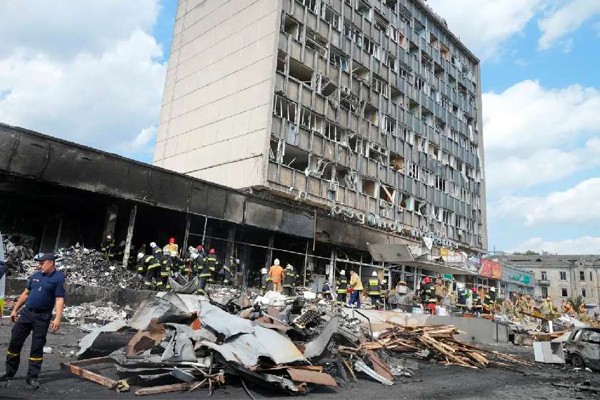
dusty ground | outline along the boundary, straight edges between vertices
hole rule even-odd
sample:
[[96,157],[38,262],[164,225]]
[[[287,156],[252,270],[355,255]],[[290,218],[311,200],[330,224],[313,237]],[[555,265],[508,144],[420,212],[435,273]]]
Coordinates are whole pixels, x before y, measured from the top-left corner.
[[[314,400],[329,399],[451,399],[466,400],[488,398],[496,400],[503,399],[542,399],[546,400],[561,399],[599,399],[600,395],[567,388],[553,386],[552,383],[580,383],[589,380],[592,386],[600,390],[600,373],[582,371],[577,373],[570,367],[545,365],[528,368],[523,372],[517,372],[494,369],[475,370],[453,366],[447,367],[436,364],[423,362],[413,378],[405,378],[392,387],[385,387],[377,383],[364,379],[336,390],[321,390],[312,392],[308,396]],[[46,355],[40,380],[41,388],[34,392],[27,390],[24,381],[28,348],[24,349],[22,366],[16,379],[6,382],[0,382],[0,399],[80,399],[135,398],[133,392],[119,394],[99,385],[72,376],[60,370],[60,363],[71,359],[69,353],[77,350],[77,340],[84,335],[79,329],[73,326],[63,325],[58,334],[48,334],[48,346],[52,347],[52,354]],[[229,399],[248,398],[239,384],[233,383],[215,391],[213,399]],[[0,353],[4,354],[9,341],[11,324],[7,318],[0,320]],[[208,395],[207,391],[180,394],[174,393],[147,397],[152,398],[201,398]],[[256,399],[283,397],[251,386],[251,390]],[[504,347],[498,348],[531,356],[531,348]],[[0,362],[0,371],[4,367]]]

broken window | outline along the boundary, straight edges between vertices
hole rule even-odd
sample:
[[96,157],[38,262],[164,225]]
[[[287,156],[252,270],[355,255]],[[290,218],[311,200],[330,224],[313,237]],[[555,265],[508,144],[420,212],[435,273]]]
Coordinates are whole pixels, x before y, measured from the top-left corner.
[[427,202],[419,200],[415,200],[414,205],[414,211],[419,215],[426,216],[427,214],[428,206]]
[[355,7],[357,12],[361,15],[368,19],[370,22],[371,18],[371,8],[369,4],[363,0],[356,0],[356,4]]
[[289,65],[289,75],[290,77],[303,83],[308,86],[312,86],[312,79],[313,71],[309,68],[300,62],[294,59],[290,58]]
[[350,92],[349,87],[341,87],[340,90],[340,106],[347,110],[354,112],[358,110],[360,102],[358,97]]
[[269,159],[277,163],[281,163],[283,160],[283,151],[284,143],[283,141],[271,139],[270,142],[269,155]]
[[369,74],[369,70],[361,65],[355,62],[354,61],[353,66],[354,68],[352,72],[353,77],[359,80],[363,81],[367,81],[368,79]]
[[451,57],[451,54],[449,48],[443,44],[440,44],[440,51],[441,55],[445,60],[449,61]]
[[356,43],[360,48],[362,44],[361,35],[361,31],[354,25],[350,22],[345,20],[344,25],[344,35],[348,37],[351,41],[355,43]]
[[420,168],[418,164],[411,162],[410,162],[408,166],[408,173],[409,177],[419,180],[420,178]]
[[439,160],[440,158],[440,152],[439,147],[431,143],[429,145],[429,153],[434,159]]
[[442,178],[439,176],[437,176],[436,179],[436,183],[435,185],[436,189],[441,190],[439,191],[445,192],[446,190],[446,180]]
[[327,44],[327,40],[315,32],[307,28],[305,40],[306,47],[310,49],[322,57],[326,59],[327,50],[326,48]]
[[301,33],[301,25],[299,22],[292,18],[288,15],[286,15],[284,20],[283,27],[284,32],[296,40],[300,41]]
[[377,12],[375,14],[374,23],[375,27],[383,32],[387,35],[389,34],[388,32],[389,22],[381,15]]
[[389,52],[385,52],[384,63],[386,65],[393,71],[396,71],[397,62],[396,58],[392,56]]
[[316,13],[317,5],[317,0],[295,0],[299,3],[305,7],[310,11],[314,13]]
[[348,72],[348,56],[343,53],[342,51],[337,49],[332,46],[331,45],[330,51],[330,55],[329,59],[330,63],[338,68],[343,71]]
[[414,198],[411,196],[405,193],[400,193],[399,199],[399,203],[400,207],[409,211],[412,211],[414,206]]
[[279,117],[287,120],[292,123],[296,123],[296,113],[297,107],[296,103],[292,102],[285,98],[275,94],[274,105],[274,114]]
[[389,88],[388,83],[383,80],[383,79],[373,75],[372,83],[372,87],[374,91],[381,94],[385,97],[387,98],[388,96],[388,92]]
[[307,168],[306,173],[309,175],[321,178],[325,174],[326,170],[329,171],[329,177],[331,174],[331,166],[328,170],[328,166],[330,165],[330,161],[320,158],[313,158],[310,163],[310,167]]
[[404,97],[401,91],[396,88],[392,86],[390,87],[391,99],[391,100],[398,105],[403,109],[404,109],[404,102],[403,97]]
[[306,108],[302,107],[300,114],[300,125],[308,129],[320,132],[322,126],[323,118]]
[[395,135],[396,131],[396,121],[389,116],[385,115],[383,118],[383,132],[387,134]]
[[404,157],[400,156],[399,154],[393,153],[391,151],[390,156],[389,166],[396,171],[403,171],[404,167]]
[[366,156],[370,159],[381,164],[385,164],[385,160],[387,159],[386,150],[381,146],[373,142],[366,142]]
[[346,134],[344,129],[333,123],[329,121],[326,121],[325,126],[324,136],[328,139],[337,142],[341,143],[345,141]]
[[293,146],[287,145],[283,147],[285,148],[284,153],[282,159],[282,164],[287,166],[293,169],[303,172],[308,168],[309,162],[309,153]]
[[335,12],[333,8],[325,4],[322,4],[321,13],[321,18],[326,22],[330,24],[334,29],[339,30],[340,30],[340,19],[341,19],[340,15],[336,12]]
[[394,189],[390,186],[388,186],[381,184],[380,187],[379,196],[380,200],[383,200],[389,203],[390,203],[390,205],[394,203],[396,194]]
[[285,69],[287,61],[287,57],[285,53],[279,49],[277,59],[277,68],[276,66],[277,71],[285,74]]
[[316,80],[317,93],[324,95],[322,96],[329,96],[334,93],[337,88],[337,86],[328,78],[320,74],[318,74]]
[[370,122],[375,125],[378,125],[378,109],[373,106],[369,104],[366,104],[364,110],[364,118]]
[[375,197],[376,189],[376,182],[373,180],[367,178],[363,178],[362,181],[362,193],[363,193],[371,197]]
[[363,44],[365,51],[369,54],[374,56],[375,58],[379,59],[379,45],[377,44],[372,40],[365,36],[363,36]]

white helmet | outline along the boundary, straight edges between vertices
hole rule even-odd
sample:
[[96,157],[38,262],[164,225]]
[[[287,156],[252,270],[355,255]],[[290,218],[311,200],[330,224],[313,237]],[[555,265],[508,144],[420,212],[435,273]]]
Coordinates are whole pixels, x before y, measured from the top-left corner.
[[275,259],[274,261],[274,265],[280,265],[280,260],[279,259]]
[[490,291],[495,292],[496,290],[496,288],[495,287],[491,287],[490,290]]
[[340,273],[340,275],[345,275],[345,270],[341,270]]
[[291,264],[287,264],[286,267],[286,269],[293,270],[293,266]]
[[111,238],[112,240],[112,236],[110,234],[105,237],[110,240]]
[[261,274],[266,274],[268,273],[267,268],[262,268],[261,270]]
[[372,277],[377,277],[377,272],[375,271],[372,272]]
[[192,253],[196,250],[193,246],[189,246],[188,249],[189,252]]
[[150,245],[151,248],[156,248],[157,246],[158,245],[154,242],[151,242]]
[[139,252],[137,255],[137,259],[140,260],[144,257],[145,254],[143,252]]

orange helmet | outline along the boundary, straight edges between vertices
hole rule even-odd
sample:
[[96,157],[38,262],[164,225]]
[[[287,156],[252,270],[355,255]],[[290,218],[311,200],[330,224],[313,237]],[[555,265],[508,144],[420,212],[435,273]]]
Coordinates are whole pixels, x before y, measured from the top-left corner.
[[431,278],[429,277],[425,277],[424,281],[425,283],[429,283],[431,282]]
[[476,293],[477,292],[477,288],[473,287],[472,290],[473,293]]
[[175,243],[175,238],[169,238],[169,243],[171,244]]
[[212,248],[209,250],[209,254],[215,254],[215,250],[216,249]]

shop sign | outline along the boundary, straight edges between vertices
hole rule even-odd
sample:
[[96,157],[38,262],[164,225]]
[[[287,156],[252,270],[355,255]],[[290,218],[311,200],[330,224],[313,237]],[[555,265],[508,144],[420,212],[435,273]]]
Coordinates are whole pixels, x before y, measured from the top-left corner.
[[481,269],[479,273],[480,276],[500,280],[502,277],[502,264],[498,262],[493,261],[486,259],[481,259]]

